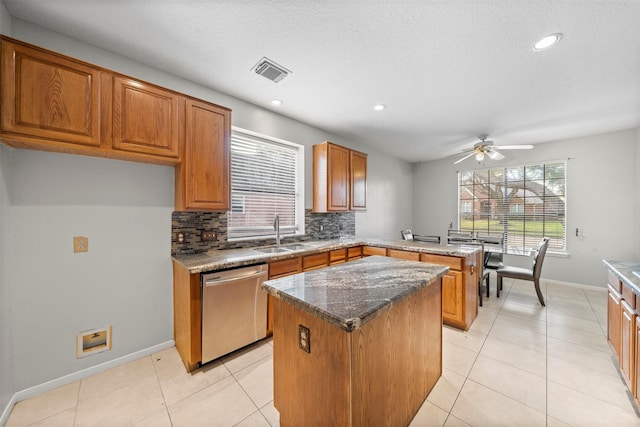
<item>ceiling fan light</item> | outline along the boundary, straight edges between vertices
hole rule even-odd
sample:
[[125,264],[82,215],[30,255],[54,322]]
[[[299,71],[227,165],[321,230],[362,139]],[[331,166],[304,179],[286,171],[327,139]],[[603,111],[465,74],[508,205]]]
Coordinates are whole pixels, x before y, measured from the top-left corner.
[[480,151],[475,154],[475,158],[478,162],[482,162],[480,161],[484,160],[484,152]]
[[488,157],[493,160],[497,160],[499,159],[501,155],[497,151],[491,150],[492,151],[488,151],[487,154]]

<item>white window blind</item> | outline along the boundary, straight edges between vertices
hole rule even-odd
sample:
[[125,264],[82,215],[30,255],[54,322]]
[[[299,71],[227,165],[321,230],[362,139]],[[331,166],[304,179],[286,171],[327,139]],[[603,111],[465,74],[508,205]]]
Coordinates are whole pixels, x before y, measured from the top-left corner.
[[228,239],[274,236],[275,232],[273,227],[275,215],[279,214],[281,235],[304,233],[304,202],[303,198],[304,178],[303,166],[304,154],[304,146],[239,129],[233,128],[231,138],[231,188],[232,208],[228,216]]
[[502,167],[459,172],[458,208],[458,224],[460,230],[473,232],[479,235],[503,235],[507,252],[518,252],[536,247],[543,236],[550,237],[549,251],[566,252],[566,162],[559,161],[527,165]]

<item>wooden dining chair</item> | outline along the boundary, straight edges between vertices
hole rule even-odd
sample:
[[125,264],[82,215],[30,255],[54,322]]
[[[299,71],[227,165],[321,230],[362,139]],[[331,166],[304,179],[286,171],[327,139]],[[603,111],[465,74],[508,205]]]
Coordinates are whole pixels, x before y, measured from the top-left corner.
[[531,269],[509,266],[505,266],[497,270],[497,297],[500,297],[500,291],[502,288],[502,281],[504,277],[524,280],[533,281],[538,298],[543,307],[545,305],[544,298],[540,289],[540,277],[542,266],[549,242],[549,237],[543,237],[537,249],[534,254],[533,265]]

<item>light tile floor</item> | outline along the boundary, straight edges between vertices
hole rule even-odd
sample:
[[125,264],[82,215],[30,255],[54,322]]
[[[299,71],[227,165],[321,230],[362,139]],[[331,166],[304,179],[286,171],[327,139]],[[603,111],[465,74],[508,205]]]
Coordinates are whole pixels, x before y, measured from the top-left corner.
[[[634,410],[606,339],[607,292],[542,283],[548,307],[540,306],[530,282],[507,280],[500,299],[495,297],[495,278],[492,277],[492,296],[484,302],[472,327],[466,333],[446,326],[443,330],[443,374],[412,422],[410,427],[433,426],[640,426],[640,419]],[[266,340],[210,364],[192,374],[187,374],[174,347],[18,403],[11,414],[6,426],[278,426],[278,411],[273,407],[272,342]]]

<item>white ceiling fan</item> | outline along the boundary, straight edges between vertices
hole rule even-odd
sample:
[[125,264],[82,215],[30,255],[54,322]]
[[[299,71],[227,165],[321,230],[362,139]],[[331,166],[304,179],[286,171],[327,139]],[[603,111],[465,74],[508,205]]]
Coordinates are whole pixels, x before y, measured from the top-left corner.
[[473,148],[468,150],[463,151],[463,153],[457,154],[454,156],[462,155],[463,157],[453,163],[457,164],[474,155],[477,161],[481,162],[486,156],[493,160],[501,160],[506,157],[497,150],[528,149],[532,149],[534,145],[514,145],[496,146],[493,141],[487,140],[488,135],[480,135],[477,137],[481,140],[475,143]]

